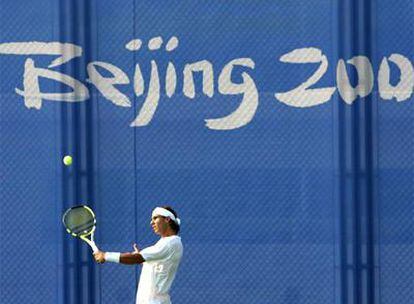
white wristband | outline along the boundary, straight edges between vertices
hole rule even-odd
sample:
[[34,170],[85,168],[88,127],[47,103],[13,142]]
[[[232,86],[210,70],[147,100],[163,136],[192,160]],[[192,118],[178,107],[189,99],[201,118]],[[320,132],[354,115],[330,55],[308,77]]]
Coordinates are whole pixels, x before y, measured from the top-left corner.
[[121,253],[119,252],[106,252],[105,255],[105,261],[109,262],[120,263],[120,257]]

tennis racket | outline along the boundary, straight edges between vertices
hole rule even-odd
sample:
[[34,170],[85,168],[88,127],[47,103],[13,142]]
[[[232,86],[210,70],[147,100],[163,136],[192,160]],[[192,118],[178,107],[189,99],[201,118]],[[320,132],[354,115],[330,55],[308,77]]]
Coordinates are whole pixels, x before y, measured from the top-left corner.
[[62,220],[67,232],[73,236],[81,239],[87,243],[92,249],[94,254],[99,250],[94,241],[94,234],[96,227],[96,219],[92,209],[87,206],[83,205],[79,205],[68,209],[64,214]]

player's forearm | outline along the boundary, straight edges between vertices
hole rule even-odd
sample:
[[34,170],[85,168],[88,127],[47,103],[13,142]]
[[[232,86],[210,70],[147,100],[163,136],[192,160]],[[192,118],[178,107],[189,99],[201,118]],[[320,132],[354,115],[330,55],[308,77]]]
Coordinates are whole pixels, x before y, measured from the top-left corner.
[[136,264],[140,264],[144,262],[145,261],[141,255],[142,254],[136,253],[121,253],[119,262],[123,264],[131,265]]
[[138,252],[123,253],[117,252],[105,252],[99,251],[94,254],[94,256],[95,260],[99,263],[109,262],[127,264],[127,265],[140,264],[144,262],[146,262],[145,261],[141,254]]

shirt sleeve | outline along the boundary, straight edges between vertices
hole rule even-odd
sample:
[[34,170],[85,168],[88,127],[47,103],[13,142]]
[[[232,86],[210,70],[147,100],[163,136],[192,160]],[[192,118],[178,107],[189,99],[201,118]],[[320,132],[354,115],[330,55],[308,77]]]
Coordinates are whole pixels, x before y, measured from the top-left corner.
[[169,255],[169,248],[168,243],[164,242],[157,242],[157,243],[140,251],[141,256],[143,257],[145,261],[150,261],[161,260],[165,258]]

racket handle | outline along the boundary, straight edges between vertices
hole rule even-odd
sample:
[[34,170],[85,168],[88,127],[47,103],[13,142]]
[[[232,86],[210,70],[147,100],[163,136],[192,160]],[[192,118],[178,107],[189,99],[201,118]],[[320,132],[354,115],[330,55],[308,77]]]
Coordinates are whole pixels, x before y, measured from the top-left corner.
[[99,251],[98,247],[96,246],[95,242],[92,241],[90,245],[92,249],[94,254]]
[[99,251],[99,250],[94,241],[87,238],[88,237],[81,237],[83,236],[79,237],[83,240],[92,248],[94,254],[95,253]]

